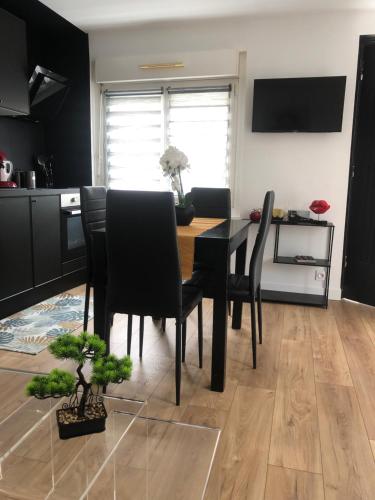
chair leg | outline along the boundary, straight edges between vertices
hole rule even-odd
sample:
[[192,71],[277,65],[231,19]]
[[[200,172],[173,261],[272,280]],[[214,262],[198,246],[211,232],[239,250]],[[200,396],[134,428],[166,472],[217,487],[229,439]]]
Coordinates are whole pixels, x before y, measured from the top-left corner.
[[162,326],[161,324],[162,328],[162,332],[165,333],[166,327],[166,318],[164,318],[166,317],[162,318]]
[[89,305],[90,301],[90,284],[88,283],[86,283],[85,297],[84,314],[84,319],[83,330],[86,331],[87,331],[88,325]]
[[144,316],[140,316],[140,324],[139,343],[139,357],[142,358],[143,350],[143,346],[144,328]]
[[261,289],[259,285],[257,293],[257,302],[258,322],[258,327],[259,333],[258,331],[259,339],[259,343],[262,344],[262,304]]
[[[110,312],[106,310],[105,313],[105,333],[106,351],[106,355],[110,355],[110,338],[111,322],[111,318],[113,318],[113,313]],[[107,385],[103,385],[102,390],[103,394],[106,394],[107,390]]]
[[176,394],[176,405],[179,406],[180,404],[180,399],[181,377],[181,321],[176,318],[176,342],[175,365],[175,372]]
[[106,352],[107,356],[110,352],[110,337],[111,325],[111,321],[112,313],[107,311],[105,311],[105,320],[104,318],[105,324],[105,332]]
[[256,330],[256,317],[255,302],[255,298],[253,298],[250,303],[251,309],[251,329],[252,345],[253,365],[254,370],[256,367],[256,349],[257,345]]
[[231,301],[228,301],[228,315],[230,316],[232,315],[231,308]]
[[198,305],[198,343],[199,363],[199,368],[203,368],[203,320],[202,307],[202,303],[201,301]]
[[186,342],[187,324],[185,319],[185,321],[182,324],[182,361],[184,364],[185,360],[186,344]]
[[131,348],[132,332],[132,323],[133,317],[130,313],[128,316],[128,320],[127,339],[127,355],[129,356],[131,352]]

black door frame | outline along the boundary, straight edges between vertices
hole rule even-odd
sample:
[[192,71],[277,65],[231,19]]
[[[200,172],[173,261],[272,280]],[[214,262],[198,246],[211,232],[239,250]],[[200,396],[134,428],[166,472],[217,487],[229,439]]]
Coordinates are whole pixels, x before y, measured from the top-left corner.
[[359,42],[359,48],[357,64],[356,86],[353,117],[352,132],[351,148],[349,169],[348,184],[346,209],[345,226],[343,248],[342,268],[340,285],[341,287],[341,299],[344,295],[344,289],[347,258],[347,248],[349,228],[349,220],[351,201],[352,182],[353,180],[355,167],[354,162],[355,147],[357,139],[357,129],[359,109],[359,105],[361,94],[361,85],[363,70],[363,55],[365,47],[375,44],[375,35],[360,35]]

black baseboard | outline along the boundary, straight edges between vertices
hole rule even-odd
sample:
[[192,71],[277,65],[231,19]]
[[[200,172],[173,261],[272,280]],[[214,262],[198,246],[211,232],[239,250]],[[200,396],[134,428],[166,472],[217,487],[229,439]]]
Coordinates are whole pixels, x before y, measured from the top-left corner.
[[86,270],[82,269],[47,283],[0,301],[0,319],[4,318],[53,296],[82,284],[86,282]]

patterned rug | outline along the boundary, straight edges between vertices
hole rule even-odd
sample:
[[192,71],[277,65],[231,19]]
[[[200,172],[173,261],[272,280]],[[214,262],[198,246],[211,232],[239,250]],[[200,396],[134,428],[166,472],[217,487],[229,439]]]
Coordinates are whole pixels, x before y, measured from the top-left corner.
[[[48,344],[56,337],[65,333],[70,333],[83,326],[84,310],[84,295],[72,295],[68,293],[64,293],[46,300],[29,308],[17,313],[10,317],[0,320],[0,349],[32,354],[37,354],[47,348]],[[92,305],[90,305],[89,319],[92,317]]]

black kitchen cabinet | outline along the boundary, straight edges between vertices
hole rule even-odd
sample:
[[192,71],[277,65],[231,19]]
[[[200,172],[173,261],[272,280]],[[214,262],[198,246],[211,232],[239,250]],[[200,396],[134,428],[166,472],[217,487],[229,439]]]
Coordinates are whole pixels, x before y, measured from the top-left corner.
[[49,196],[36,196],[30,198],[32,214],[33,263],[34,273],[34,286],[37,286],[62,276],[61,265],[60,206],[60,197],[57,195]]
[[0,88],[0,115],[29,115],[29,99],[27,69],[26,26],[24,21],[4,10],[0,8],[0,65],[1,69]]
[[31,234],[29,196],[14,198],[0,198],[0,300],[32,288],[33,284]]

